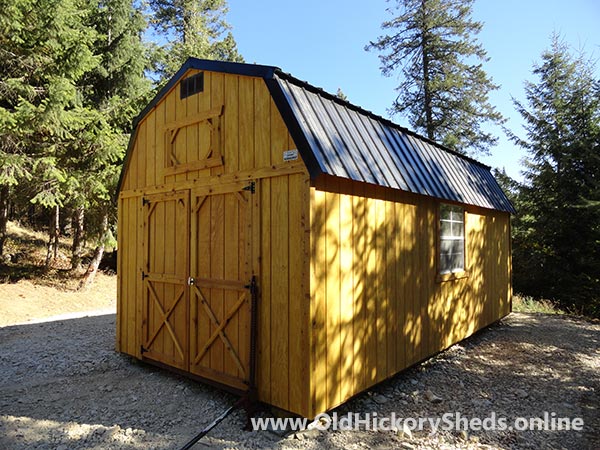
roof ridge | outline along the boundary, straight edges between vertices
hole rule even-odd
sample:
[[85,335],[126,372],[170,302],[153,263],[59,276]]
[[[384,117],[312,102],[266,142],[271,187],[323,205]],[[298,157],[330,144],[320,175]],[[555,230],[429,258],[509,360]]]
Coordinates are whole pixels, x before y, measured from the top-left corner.
[[491,167],[469,156],[447,147],[429,138],[396,123],[371,111],[365,109],[351,102],[344,100],[320,87],[313,85],[306,81],[300,79],[287,72],[285,72],[278,67],[274,67],[274,74],[282,77],[295,84],[308,90],[331,100],[341,105],[358,112],[373,119],[385,124],[433,145],[446,152],[470,162],[491,170]]

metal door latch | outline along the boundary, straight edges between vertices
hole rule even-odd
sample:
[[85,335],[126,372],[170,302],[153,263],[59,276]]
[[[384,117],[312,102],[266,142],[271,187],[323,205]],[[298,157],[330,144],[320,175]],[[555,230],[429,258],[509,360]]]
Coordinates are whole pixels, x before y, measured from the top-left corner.
[[193,277],[188,277],[187,283],[190,287],[191,286],[195,284],[195,278]]

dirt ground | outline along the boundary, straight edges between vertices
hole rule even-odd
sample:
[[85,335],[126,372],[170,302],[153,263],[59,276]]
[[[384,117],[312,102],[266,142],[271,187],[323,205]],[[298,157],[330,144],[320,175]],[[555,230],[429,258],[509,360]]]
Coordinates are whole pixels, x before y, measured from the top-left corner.
[[[99,283],[101,294],[62,292],[55,289],[16,284],[0,284],[0,449],[118,449],[179,448],[235,401],[234,397],[222,391],[138,362],[114,351],[115,324],[113,287],[116,277],[107,277]],[[334,410],[340,417],[350,412],[402,417],[439,417],[448,412],[466,417],[487,418],[493,413],[511,420],[518,417],[541,417],[545,411],[558,417],[581,418],[584,423],[583,431],[439,431],[432,436],[429,429],[411,432],[406,429],[387,431],[321,431],[314,429],[298,433],[283,433],[268,431],[244,431],[245,413],[236,410],[193,448],[340,448],[353,449],[382,448],[595,449],[600,449],[600,325],[565,316],[514,313],[503,320],[424,363],[402,373]],[[263,410],[260,415],[267,418],[271,413]]]
[[66,318],[78,315],[82,312],[101,314],[116,313],[116,277],[107,275],[99,272],[95,278],[93,285],[87,290],[77,292],[72,289],[58,289],[54,286],[40,285],[27,280],[21,280],[16,283],[0,283],[0,327],[29,323],[42,320]]

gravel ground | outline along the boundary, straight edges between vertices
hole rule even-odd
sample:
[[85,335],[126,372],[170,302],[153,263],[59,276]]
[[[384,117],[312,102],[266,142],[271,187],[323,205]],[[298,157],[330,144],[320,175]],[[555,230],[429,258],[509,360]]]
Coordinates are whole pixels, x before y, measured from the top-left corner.
[[[517,417],[540,417],[545,411],[558,417],[583,418],[584,431],[439,431],[431,436],[429,431],[320,431],[314,428],[300,433],[244,432],[245,413],[236,410],[197,444],[195,448],[307,448],[342,447],[347,449],[372,448],[506,448],[539,449],[543,448],[600,449],[600,325],[568,317],[513,313],[501,322],[429,360],[358,396],[335,411],[340,417],[350,412],[402,417],[441,417],[446,413],[458,413],[467,418],[498,416],[512,420]],[[234,397],[221,391],[137,362],[114,352],[115,316],[111,314],[0,328],[0,449],[119,449],[179,448],[235,401]],[[263,410],[262,418],[272,414]]]

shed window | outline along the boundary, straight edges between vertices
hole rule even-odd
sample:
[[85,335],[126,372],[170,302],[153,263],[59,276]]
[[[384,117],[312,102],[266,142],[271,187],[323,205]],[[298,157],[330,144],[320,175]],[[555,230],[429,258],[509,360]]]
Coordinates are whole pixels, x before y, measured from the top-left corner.
[[440,274],[445,274],[465,271],[465,238],[464,215],[464,208],[452,205],[442,204],[440,208],[439,239],[439,270]]
[[180,83],[180,99],[183,99],[187,97],[203,91],[204,84],[203,71],[197,74],[184,79]]

